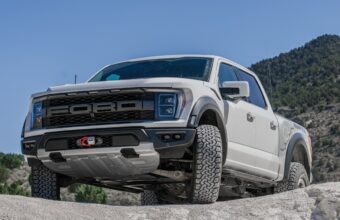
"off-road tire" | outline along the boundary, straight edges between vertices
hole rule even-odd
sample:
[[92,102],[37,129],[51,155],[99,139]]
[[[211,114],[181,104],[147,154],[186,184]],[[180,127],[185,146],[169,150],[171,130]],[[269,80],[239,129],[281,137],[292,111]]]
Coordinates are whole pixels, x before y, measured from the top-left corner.
[[[288,178],[282,181],[280,181],[274,189],[274,192],[277,193],[292,190],[299,188],[308,187],[306,186],[310,185],[309,179],[306,171],[304,167],[301,163],[293,162],[290,165],[289,173],[288,174]],[[300,184],[302,180],[304,182],[304,186],[299,185],[299,182]]]
[[141,205],[145,206],[150,205],[155,205],[159,204],[159,200],[157,195],[156,192],[149,190],[145,190],[145,191],[141,193]]
[[32,175],[31,184],[31,189],[32,197],[36,197],[41,198],[53,200],[60,200],[60,187],[58,183],[58,174],[57,174],[50,170],[48,168],[41,164],[42,165],[32,166],[31,169],[31,177]]
[[219,130],[216,126],[208,125],[200,125],[196,130],[196,138],[193,147],[193,164],[192,177],[188,194],[188,198],[189,202],[196,204],[201,204],[212,203],[216,201],[218,197],[219,193],[221,179],[222,167],[222,142],[221,135]]

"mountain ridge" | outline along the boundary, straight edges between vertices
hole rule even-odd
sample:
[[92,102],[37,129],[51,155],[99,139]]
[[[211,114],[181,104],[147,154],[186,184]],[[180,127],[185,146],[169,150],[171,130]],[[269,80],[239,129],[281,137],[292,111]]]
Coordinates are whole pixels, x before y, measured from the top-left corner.
[[[275,57],[262,60],[250,66],[250,69],[254,71],[259,77],[268,94],[275,109],[284,106],[288,106],[296,110],[300,113],[316,105],[340,102],[340,81],[340,36],[334,35],[323,35],[308,42],[303,46],[293,49],[288,52],[282,53]],[[324,99],[319,104],[320,99]]]

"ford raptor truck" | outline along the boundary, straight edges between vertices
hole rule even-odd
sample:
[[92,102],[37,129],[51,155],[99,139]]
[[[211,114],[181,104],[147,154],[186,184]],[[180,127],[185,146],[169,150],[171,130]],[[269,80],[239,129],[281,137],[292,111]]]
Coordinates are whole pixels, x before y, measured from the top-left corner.
[[250,70],[222,57],[206,55],[172,55],[129,60],[104,67],[85,83],[51,87],[47,91],[32,95],[22,134],[22,150],[31,168],[31,180],[32,197],[60,200],[60,188],[75,183],[81,183],[141,194],[141,203],[145,205],[160,203],[188,202],[193,203],[213,203],[220,197],[242,197],[262,195],[308,186],[312,180],[311,167],[312,153],[310,137],[305,128],[274,113],[259,78]]

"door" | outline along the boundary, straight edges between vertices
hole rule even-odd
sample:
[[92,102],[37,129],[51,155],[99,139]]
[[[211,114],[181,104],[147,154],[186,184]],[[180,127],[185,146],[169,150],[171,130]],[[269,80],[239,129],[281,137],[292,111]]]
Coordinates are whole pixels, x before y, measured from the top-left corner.
[[250,90],[250,96],[248,100],[250,103],[256,106],[253,113],[256,120],[256,122],[254,118],[256,128],[255,141],[255,145],[254,147],[260,150],[277,155],[278,155],[278,130],[277,126],[278,122],[274,114],[271,109],[269,109],[262,93],[260,87],[255,78],[249,74],[239,70],[239,75],[241,80],[248,82]]
[[[224,108],[226,120],[227,138],[228,142],[227,153],[227,158],[226,162],[225,167],[250,173],[256,173],[256,169],[254,166],[255,162],[257,159],[256,152],[254,152],[255,142],[255,125],[254,120],[251,118],[250,109],[254,107],[249,103],[242,100],[232,100],[225,96],[223,96],[223,92],[221,88],[221,92],[224,102]],[[237,81],[239,80],[233,67],[227,64],[221,63],[219,67],[218,83],[220,88],[223,82],[228,81]]]
[[278,151],[279,147],[278,132],[278,122],[273,112],[267,104],[260,86],[260,84],[254,76],[247,73],[241,70],[238,70],[238,75],[240,80],[248,82],[250,90],[250,96],[247,101],[254,107],[250,109],[253,116],[255,125],[255,140],[252,146],[254,148],[263,156],[262,161],[258,161],[254,164],[260,168],[268,171],[271,176],[277,176],[279,166]]
[[[227,118],[227,124],[226,124],[228,135],[228,141],[242,145],[247,146],[254,144],[255,140],[255,124],[247,120],[245,120],[248,114],[247,109],[252,106],[248,103],[240,100],[236,101],[231,101],[228,97],[224,97],[225,114]],[[226,81],[239,81],[233,68],[233,67],[227,64],[221,63],[219,71],[219,86],[221,87],[222,83]],[[223,97],[223,93],[221,92],[221,93]]]

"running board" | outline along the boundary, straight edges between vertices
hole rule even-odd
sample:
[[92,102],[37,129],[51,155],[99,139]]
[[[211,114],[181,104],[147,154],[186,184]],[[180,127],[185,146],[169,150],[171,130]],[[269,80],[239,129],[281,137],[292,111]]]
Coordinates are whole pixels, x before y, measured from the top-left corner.
[[276,182],[271,180],[269,180],[265,178],[242,172],[229,169],[223,169],[223,175],[227,175],[230,177],[239,179],[257,184],[263,185],[267,185],[268,184],[274,186],[272,185],[276,185]]

